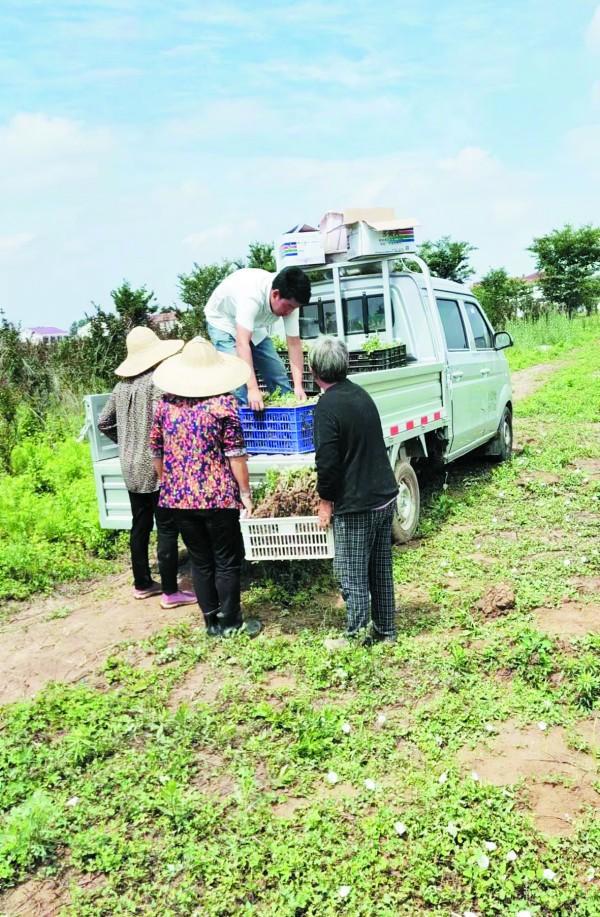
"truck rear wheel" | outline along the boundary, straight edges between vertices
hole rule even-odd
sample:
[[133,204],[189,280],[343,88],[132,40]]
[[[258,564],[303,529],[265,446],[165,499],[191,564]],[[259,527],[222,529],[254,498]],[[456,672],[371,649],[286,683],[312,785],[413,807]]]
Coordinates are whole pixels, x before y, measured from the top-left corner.
[[399,490],[396,502],[396,508],[392,525],[392,536],[394,543],[401,544],[409,542],[414,536],[418,525],[420,512],[420,491],[417,477],[409,461],[398,459],[394,471]]

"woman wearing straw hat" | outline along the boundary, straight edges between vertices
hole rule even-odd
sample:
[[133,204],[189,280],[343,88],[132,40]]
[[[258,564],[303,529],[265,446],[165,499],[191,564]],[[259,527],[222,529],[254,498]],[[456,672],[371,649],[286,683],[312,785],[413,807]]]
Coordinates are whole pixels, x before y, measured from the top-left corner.
[[[178,589],[177,577],[178,559],[177,541],[178,533],[171,513],[158,505],[159,483],[149,448],[149,436],[155,407],[160,395],[152,383],[152,371],[159,363],[178,352],[183,344],[183,340],[161,340],[150,328],[139,326],[132,329],[126,337],[127,357],[114,372],[122,378],[110,396],[98,420],[98,428],[118,445],[122,472],[128,491],[132,514],[130,541],[131,560],[134,579],[134,599],[144,599],[162,593],[161,604],[165,609],[195,603],[195,593]],[[149,563],[149,542],[154,520],[157,528],[157,552],[161,584],[152,581]]]
[[[239,524],[240,510],[251,513],[252,507],[245,446],[235,397],[228,393],[247,382],[250,375],[250,367],[240,358],[218,352],[210,341],[197,338],[185,345],[182,352],[162,363],[154,372],[154,384],[166,393],[157,408],[150,438],[150,445],[157,473],[161,480],[160,505],[171,511],[190,556],[194,586],[209,636],[219,637],[228,635],[242,628],[240,594],[240,571],[243,551]],[[253,635],[260,630],[259,621],[245,623],[245,631]]]

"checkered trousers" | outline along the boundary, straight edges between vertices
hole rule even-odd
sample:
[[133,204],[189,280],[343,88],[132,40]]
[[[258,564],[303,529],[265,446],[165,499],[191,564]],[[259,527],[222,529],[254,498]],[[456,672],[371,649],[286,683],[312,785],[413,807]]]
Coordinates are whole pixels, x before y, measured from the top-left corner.
[[334,571],[339,582],[347,610],[347,632],[353,634],[367,627],[369,623],[369,596],[371,600],[371,617],[374,628],[380,636],[395,637],[395,606],[392,567],[391,528],[395,505],[395,501],[383,509],[333,516],[335,546]]

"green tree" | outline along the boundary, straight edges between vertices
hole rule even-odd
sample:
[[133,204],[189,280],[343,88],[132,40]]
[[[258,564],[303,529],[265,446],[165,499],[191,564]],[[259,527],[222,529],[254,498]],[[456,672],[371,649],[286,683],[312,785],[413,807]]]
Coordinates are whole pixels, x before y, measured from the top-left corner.
[[219,283],[239,266],[235,263],[227,260],[222,262],[205,265],[194,264],[193,270],[188,274],[180,274],[178,278],[181,300],[188,306],[188,310],[178,310],[180,333],[188,339],[196,335],[208,336],[204,310],[209,297]]
[[530,285],[520,278],[510,277],[504,268],[496,268],[489,271],[478,284],[474,285],[473,291],[477,296],[493,326],[498,328],[517,316],[530,317],[534,311],[535,301]]
[[540,283],[546,299],[557,306],[570,317],[582,306],[589,315],[597,308],[600,291],[600,227],[588,225],[576,229],[568,224],[561,229],[555,230],[547,235],[535,238],[529,249],[536,257],[537,268],[541,273]]
[[462,283],[475,272],[469,261],[470,254],[477,249],[469,243],[464,241],[454,241],[447,235],[436,241],[427,241],[419,246],[418,253],[427,263],[431,272],[435,276],[456,281]]
[[148,291],[145,286],[138,289],[132,289],[130,283],[125,280],[120,286],[111,293],[116,312],[127,332],[137,325],[147,325],[149,316],[157,311],[158,304],[156,302],[153,291]]
[[273,244],[262,243],[258,242],[254,242],[249,244],[249,253],[246,265],[249,268],[260,268],[272,272],[276,272],[276,265],[274,253],[274,248]]

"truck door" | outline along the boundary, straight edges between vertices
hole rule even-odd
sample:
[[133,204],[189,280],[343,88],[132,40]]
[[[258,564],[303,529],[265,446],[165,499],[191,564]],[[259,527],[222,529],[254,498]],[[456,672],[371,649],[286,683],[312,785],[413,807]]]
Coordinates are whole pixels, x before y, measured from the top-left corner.
[[448,376],[452,410],[452,437],[450,445],[451,452],[467,447],[482,436],[481,429],[481,410],[479,402],[481,391],[481,376],[473,354],[459,302],[449,296],[438,296],[436,300],[446,342],[448,367]]
[[492,332],[478,304],[475,301],[464,299],[464,307],[472,339],[473,359],[477,366],[480,382],[480,393],[479,398],[481,425],[481,435],[490,434],[496,431],[499,420],[497,409],[504,376],[500,374],[500,366],[497,353],[493,347],[493,337]]

